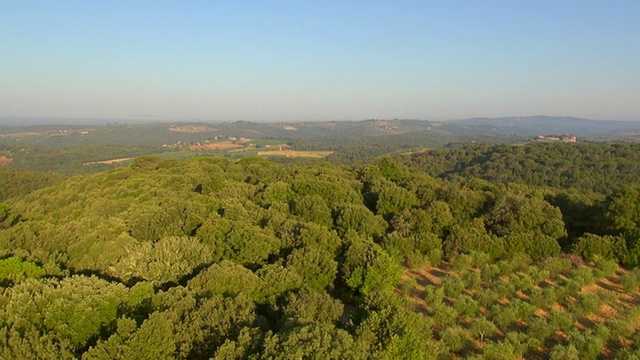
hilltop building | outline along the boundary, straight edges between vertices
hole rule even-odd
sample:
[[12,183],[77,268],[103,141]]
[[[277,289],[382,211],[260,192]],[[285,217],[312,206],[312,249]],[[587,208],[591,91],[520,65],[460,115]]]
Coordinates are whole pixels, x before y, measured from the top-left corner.
[[577,142],[577,137],[574,135],[540,135],[534,139],[534,141],[541,142],[558,142],[573,143]]

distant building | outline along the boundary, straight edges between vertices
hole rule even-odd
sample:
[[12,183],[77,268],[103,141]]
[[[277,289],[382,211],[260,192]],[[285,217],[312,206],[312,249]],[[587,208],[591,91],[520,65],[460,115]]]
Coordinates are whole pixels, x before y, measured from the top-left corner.
[[558,142],[573,143],[577,142],[577,137],[573,135],[540,135],[534,139],[535,141],[540,142]]

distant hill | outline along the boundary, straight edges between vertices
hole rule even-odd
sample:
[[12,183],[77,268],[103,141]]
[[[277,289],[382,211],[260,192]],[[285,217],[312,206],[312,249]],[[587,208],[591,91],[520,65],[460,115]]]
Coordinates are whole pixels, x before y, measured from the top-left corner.
[[[438,121],[399,119],[372,119],[353,121],[276,122],[254,122],[248,121],[222,122],[198,122],[192,124],[211,125],[217,129],[217,134],[229,136],[242,136],[254,138],[269,137],[292,139],[303,139],[333,136],[376,136],[426,132],[434,134],[438,133],[461,136],[535,136],[543,134],[572,134],[582,136],[617,137],[640,136],[640,121],[622,121],[592,120],[573,117],[530,116],[526,117],[512,117],[490,118],[480,117],[458,120]],[[88,121],[84,123],[76,119],[40,119],[22,120],[0,119],[0,133],[22,131],[35,125],[39,128],[50,127],[54,124],[64,124],[76,127],[83,125],[94,128],[109,127],[125,127],[129,129],[143,127],[146,133],[152,128],[167,128],[171,124],[189,124],[181,121],[173,122],[168,121],[143,123],[142,121],[116,122],[103,121],[99,123]],[[169,141],[172,136],[164,136],[163,141]]]
[[530,117],[477,118],[458,120],[453,120],[446,122],[446,128],[455,133],[466,132],[477,133],[488,132],[497,135],[533,136],[543,134],[570,134],[586,136],[627,136],[640,134],[640,121],[617,121],[593,120],[571,117],[532,116]]

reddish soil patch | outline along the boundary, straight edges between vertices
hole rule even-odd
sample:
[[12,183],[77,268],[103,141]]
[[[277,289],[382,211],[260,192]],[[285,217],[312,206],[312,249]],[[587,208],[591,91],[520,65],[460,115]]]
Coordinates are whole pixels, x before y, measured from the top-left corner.
[[0,165],[5,165],[10,163],[14,160],[12,159],[4,156],[0,156]]

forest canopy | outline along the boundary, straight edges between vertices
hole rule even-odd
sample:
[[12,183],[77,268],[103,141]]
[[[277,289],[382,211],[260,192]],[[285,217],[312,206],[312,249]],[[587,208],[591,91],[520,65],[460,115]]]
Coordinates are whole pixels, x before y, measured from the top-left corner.
[[[254,157],[234,160],[202,156],[183,161],[147,156],[135,158],[129,165],[98,173],[69,177],[4,171],[0,212],[0,358],[49,358],[124,359],[133,357],[242,359],[247,358],[427,358],[467,357],[512,358],[542,351],[557,359],[573,352],[599,355],[608,343],[640,344],[634,334],[638,313],[621,312],[613,324],[555,339],[555,330],[568,332],[580,310],[586,315],[598,300],[580,292],[580,287],[612,273],[619,263],[630,269],[640,263],[640,187],[635,170],[640,148],[629,145],[591,145],[538,144],[521,146],[472,146],[467,148],[435,150],[400,158],[382,157],[356,168],[324,162],[308,165],[280,164]],[[454,266],[439,286],[424,286],[425,311],[417,311],[402,294],[409,281],[403,268]],[[543,285],[547,278],[560,284],[555,295],[565,311],[552,314]],[[621,270],[632,294],[640,277],[630,270]],[[583,257],[592,267],[579,268],[567,258],[572,253]],[[536,303],[549,316],[535,317]],[[619,357],[625,358],[624,347],[619,347]]]

